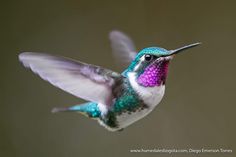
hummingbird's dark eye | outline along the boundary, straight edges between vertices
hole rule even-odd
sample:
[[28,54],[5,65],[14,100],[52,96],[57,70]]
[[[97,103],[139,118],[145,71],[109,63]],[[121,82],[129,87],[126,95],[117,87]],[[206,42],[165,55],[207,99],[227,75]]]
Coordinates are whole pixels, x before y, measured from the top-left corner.
[[153,59],[153,55],[146,54],[144,57],[145,57],[145,61],[151,61]]

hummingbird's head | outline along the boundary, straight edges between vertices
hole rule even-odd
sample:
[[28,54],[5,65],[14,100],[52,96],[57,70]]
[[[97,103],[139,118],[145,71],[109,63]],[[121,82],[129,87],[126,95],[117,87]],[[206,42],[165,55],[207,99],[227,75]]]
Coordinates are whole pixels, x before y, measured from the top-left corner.
[[168,66],[170,61],[173,57],[174,55],[187,49],[198,45],[201,43],[195,43],[173,50],[167,50],[163,48],[157,47],[151,47],[145,48],[138,53],[134,59],[125,73],[128,74],[130,73],[135,74],[136,80],[140,86],[149,87],[159,86],[163,84],[165,84],[166,76],[167,78]]

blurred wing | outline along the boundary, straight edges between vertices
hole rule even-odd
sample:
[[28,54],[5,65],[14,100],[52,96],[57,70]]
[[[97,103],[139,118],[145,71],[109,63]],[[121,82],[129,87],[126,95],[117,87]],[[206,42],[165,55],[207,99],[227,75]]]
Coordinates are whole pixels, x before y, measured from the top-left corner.
[[125,62],[128,64],[134,59],[137,53],[135,52],[137,52],[133,42],[128,36],[121,32],[117,31],[112,31],[111,33],[110,31],[109,37],[111,42],[111,46],[113,51],[114,56],[120,61]]
[[45,54],[38,53],[25,52],[19,55],[19,60],[23,63],[25,67],[30,68],[33,72],[37,73],[40,77],[63,90],[68,92],[75,96],[82,98],[89,101],[100,103],[105,105],[109,105],[113,96],[112,93],[112,87],[117,79],[118,79],[122,76],[115,72],[101,68],[101,67],[88,64],[76,61],[66,58],[53,56]]

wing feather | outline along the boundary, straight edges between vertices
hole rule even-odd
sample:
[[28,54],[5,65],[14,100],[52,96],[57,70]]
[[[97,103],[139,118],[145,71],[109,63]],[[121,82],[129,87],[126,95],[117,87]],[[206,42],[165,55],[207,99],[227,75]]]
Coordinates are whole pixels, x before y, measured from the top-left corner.
[[110,41],[111,41],[111,45],[113,52],[114,56],[121,61],[126,62],[128,64],[134,59],[137,53],[135,46],[133,42],[128,36],[123,33],[119,31],[111,31],[109,35]]
[[29,68],[38,75],[45,80],[49,82],[55,86],[77,97],[79,97],[89,101],[100,103],[106,105],[111,104],[111,99],[113,98],[112,91],[112,87],[115,83],[121,76],[120,74],[97,66],[80,62],[67,58],[54,56],[42,53],[24,52],[19,55],[19,60],[23,63],[25,67]]

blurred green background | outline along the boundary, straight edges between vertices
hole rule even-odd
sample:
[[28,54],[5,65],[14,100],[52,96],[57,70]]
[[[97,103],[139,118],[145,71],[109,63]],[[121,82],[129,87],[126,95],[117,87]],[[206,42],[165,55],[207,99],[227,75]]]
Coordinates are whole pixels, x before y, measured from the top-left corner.
[[[0,29],[1,35],[0,54],[1,73],[0,108],[0,157],[42,157],[109,156],[119,157],[134,156],[161,156],[165,154],[149,153],[130,153],[130,149],[177,148],[186,149],[190,148],[197,149],[205,148],[210,149],[217,149],[221,148],[232,149],[234,153],[224,154],[204,154],[204,156],[234,156],[236,142],[235,111],[236,107],[235,94],[236,85],[235,60],[236,54],[235,50],[236,34],[236,1],[206,1],[184,0],[179,1],[169,0],[142,0],[120,1],[52,0],[11,0],[0,2],[0,10],[1,21]],[[202,45],[177,56],[172,62],[170,67],[165,96],[161,103],[150,115],[127,128],[121,132],[109,132],[93,121],[81,115],[71,113],[51,114],[51,108],[58,106],[69,106],[85,102],[68,94],[42,80],[30,71],[25,69],[18,61],[18,54],[23,51],[46,52],[52,54],[61,55],[98,65],[120,72],[124,70],[116,66],[112,57],[108,34],[113,28],[123,31],[131,36],[139,49],[150,46],[159,46],[169,49],[173,49],[189,43],[200,41]],[[195,156],[195,154],[172,154],[176,156]]]

